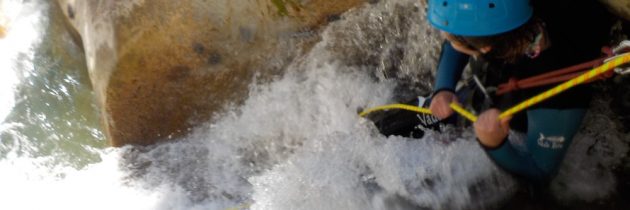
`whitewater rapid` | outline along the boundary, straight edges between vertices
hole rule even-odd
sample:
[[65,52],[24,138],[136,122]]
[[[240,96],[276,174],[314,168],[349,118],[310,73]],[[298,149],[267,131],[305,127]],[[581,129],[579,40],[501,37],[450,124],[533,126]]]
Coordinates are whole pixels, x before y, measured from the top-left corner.
[[4,68],[0,73],[0,120],[4,120],[14,106],[15,100],[15,96],[14,92],[15,86],[18,82],[18,72],[12,70],[16,68],[29,68],[29,64],[32,68],[32,61],[34,52],[33,47],[37,42],[39,36],[42,32],[37,28],[41,15],[38,11],[26,11],[19,9],[14,9],[22,7],[21,3],[16,1],[2,1],[0,4],[1,13],[0,14],[0,26],[12,32],[5,35],[0,41],[0,65]]
[[[148,147],[107,148],[92,109],[76,110],[62,108],[63,104],[79,101],[82,106],[93,107],[80,74],[67,73],[54,77],[52,73],[34,69],[58,68],[40,60],[52,59],[36,53],[42,48],[47,20],[47,3],[36,1],[25,2],[15,0],[2,2],[3,13],[11,19],[7,36],[0,40],[0,60],[2,67],[0,127],[0,209],[326,209],[387,209],[413,207],[433,209],[476,209],[491,208],[516,194],[518,185],[514,179],[494,166],[474,139],[471,129],[449,128],[444,134],[428,133],[423,140],[381,136],[370,121],[356,116],[359,109],[396,102],[400,97],[428,90],[432,68],[435,63],[439,40],[423,18],[424,10],[416,0],[390,0],[366,5],[350,12],[323,30],[320,42],[308,52],[291,63],[283,75],[269,82],[251,84],[247,100],[242,104],[228,104],[228,111],[219,114],[216,120],[195,128],[189,136],[169,143]],[[603,103],[595,103],[586,120],[588,124],[577,136],[557,179],[552,184],[554,196],[562,200],[596,201],[615,193],[617,184],[613,170],[620,165],[628,150],[628,134],[619,133],[610,112]],[[25,108],[25,112],[15,111],[31,105],[25,97],[34,91],[21,91],[37,84],[38,78],[65,85],[51,87],[52,102],[61,105],[43,109]],[[32,111],[35,117],[16,120],[7,116],[23,113],[29,117]],[[409,84],[415,84],[418,90],[400,91]],[[37,132],[25,128],[42,126]],[[75,113],[71,115],[55,115],[59,112]]]

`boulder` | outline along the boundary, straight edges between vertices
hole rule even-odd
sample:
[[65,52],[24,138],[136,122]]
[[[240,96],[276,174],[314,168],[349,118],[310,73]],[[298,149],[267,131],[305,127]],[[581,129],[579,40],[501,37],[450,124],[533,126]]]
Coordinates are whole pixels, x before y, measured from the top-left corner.
[[92,85],[100,108],[106,135],[113,146],[134,145],[148,145],[183,135],[195,126],[213,119],[222,110],[231,104],[237,104],[247,96],[248,88],[254,77],[268,78],[279,73],[292,57],[314,37],[315,29],[330,20],[334,20],[343,12],[364,2],[364,0],[312,0],[308,1],[288,0],[136,0],[122,1],[100,0],[89,1],[75,0],[56,0],[57,6],[65,15],[71,28],[77,32],[83,46]]

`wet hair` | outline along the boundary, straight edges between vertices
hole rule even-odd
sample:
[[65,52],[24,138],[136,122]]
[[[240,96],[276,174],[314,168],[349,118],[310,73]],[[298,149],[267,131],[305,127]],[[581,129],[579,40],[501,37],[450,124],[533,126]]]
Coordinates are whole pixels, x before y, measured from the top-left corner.
[[493,48],[487,53],[481,56],[487,60],[491,60],[495,61],[499,60],[505,63],[514,63],[524,56],[536,38],[538,34],[544,30],[544,24],[542,20],[536,17],[532,17],[528,22],[516,29],[500,34],[489,36],[467,36],[449,35],[452,37],[471,48],[477,50],[490,45]]

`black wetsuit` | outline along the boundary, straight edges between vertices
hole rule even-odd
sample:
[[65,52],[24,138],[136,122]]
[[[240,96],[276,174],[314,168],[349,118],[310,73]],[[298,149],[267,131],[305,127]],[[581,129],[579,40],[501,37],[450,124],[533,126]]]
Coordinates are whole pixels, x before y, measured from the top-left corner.
[[[613,19],[597,1],[579,1],[555,0],[553,1],[533,1],[535,14],[545,22],[551,46],[540,53],[538,57],[531,59],[526,56],[511,65],[503,62],[479,61],[470,62],[474,72],[484,81],[484,86],[496,87],[512,78],[522,79],[591,60],[601,56],[601,47],[607,44],[608,36]],[[555,173],[584,117],[592,94],[588,86],[584,85],[571,89],[515,115],[510,124],[513,131],[501,145],[495,148],[484,148],[493,161],[505,170],[532,180],[546,181]],[[469,59],[467,55],[455,51],[447,41],[443,46],[436,79],[435,92],[447,90],[454,91],[455,85]],[[494,108],[505,110],[552,87],[552,86],[540,87],[512,92],[506,95],[493,97]]]

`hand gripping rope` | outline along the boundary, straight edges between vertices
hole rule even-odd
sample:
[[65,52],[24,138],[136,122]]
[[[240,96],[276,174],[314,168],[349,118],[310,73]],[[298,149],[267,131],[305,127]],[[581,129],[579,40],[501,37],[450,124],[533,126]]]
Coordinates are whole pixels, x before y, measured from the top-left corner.
[[[501,119],[513,115],[567,90],[578,85],[588,82],[606,73],[613,71],[621,75],[630,74],[630,70],[628,69],[622,70],[621,66],[630,62],[630,52],[617,55],[606,59],[602,65],[554,87],[515,106],[503,112],[498,118]],[[392,109],[402,109],[428,114],[432,112],[425,108],[402,104],[393,104],[371,108],[364,111],[359,114],[362,117],[376,111]],[[458,104],[453,103],[449,105],[453,110],[467,119],[473,122],[477,121],[477,117],[463,108]],[[630,41],[624,41],[614,50],[616,54],[623,49],[630,48]]]

